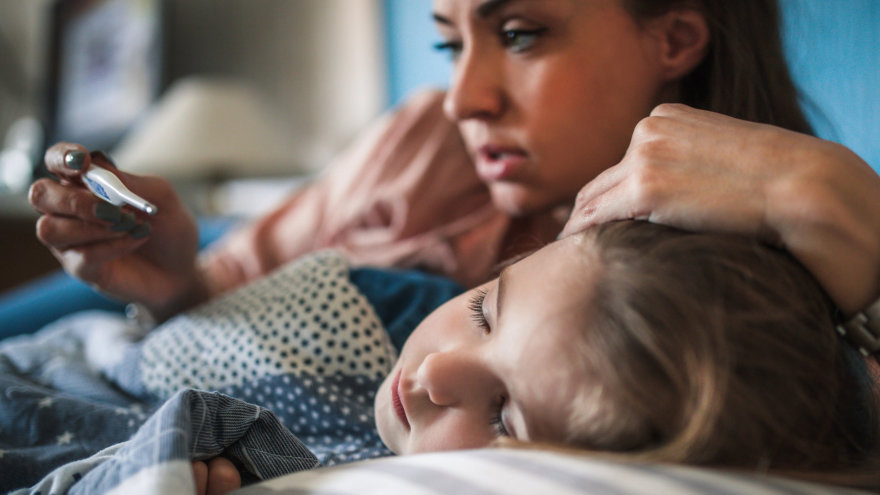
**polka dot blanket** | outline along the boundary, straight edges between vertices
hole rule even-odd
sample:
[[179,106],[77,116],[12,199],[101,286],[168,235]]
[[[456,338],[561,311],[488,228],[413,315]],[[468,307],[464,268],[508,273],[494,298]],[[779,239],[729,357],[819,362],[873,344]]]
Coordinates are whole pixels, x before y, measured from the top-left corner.
[[128,366],[138,363],[132,377],[138,384],[131,388],[160,401],[185,388],[215,390],[269,409],[313,451],[323,466],[391,454],[380,441],[374,425],[373,404],[375,393],[396,358],[394,347],[370,303],[350,280],[347,260],[336,251],[323,251],[297,260],[253,283],[166,322],[145,337],[134,356],[126,360]]

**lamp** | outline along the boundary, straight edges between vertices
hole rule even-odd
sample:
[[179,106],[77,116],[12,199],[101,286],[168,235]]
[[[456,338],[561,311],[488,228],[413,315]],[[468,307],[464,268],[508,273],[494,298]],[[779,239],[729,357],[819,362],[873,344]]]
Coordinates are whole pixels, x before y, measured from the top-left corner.
[[113,153],[115,160],[126,171],[161,175],[169,179],[186,181],[240,177],[294,175],[304,173],[303,167],[294,161],[290,130],[251,86],[240,80],[199,77],[182,79],[172,85],[154,108],[120,143]]

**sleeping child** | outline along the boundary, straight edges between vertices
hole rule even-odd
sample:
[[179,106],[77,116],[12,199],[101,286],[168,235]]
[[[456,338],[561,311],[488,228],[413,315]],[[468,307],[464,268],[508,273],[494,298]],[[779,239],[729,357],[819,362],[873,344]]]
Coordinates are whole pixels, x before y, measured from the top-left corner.
[[[877,488],[878,421],[874,388],[862,357],[834,333],[834,307],[805,270],[784,253],[740,237],[690,233],[648,223],[627,221],[603,225],[558,241],[505,268],[497,279],[450,299],[431,313],[408,335],[419,317],[460,290],[446,281],[415,274],[352,269],[335,252],[322,252],[299,260],[250,285],[163,324],[141,340],[118,343],[117,357],[102,364],[102,372],[123,391],[156,404],[190,388],[217,391],[269,409],[313,454],[317,466],[390,455],[513,444],[564,446],[631,459],[756,470],[865,488]],[[246,462],[221,448],[193,453],[193,482],[201,494],[222,492],[260,475]]]
[[429,315],[409,337],[374,398],[375,423],[384,445],[397,454],[484,447],[508,438],[520,442],[574,446],[593,451],[613,452],[645,460],[763,470],[877,488],[877,418],[864,360],[834,333],[832,305],[803,268],[783,253],[737,237],[687,233],[647,223],[622,221],[553,243],[504,270],[497,279],[453,299]]

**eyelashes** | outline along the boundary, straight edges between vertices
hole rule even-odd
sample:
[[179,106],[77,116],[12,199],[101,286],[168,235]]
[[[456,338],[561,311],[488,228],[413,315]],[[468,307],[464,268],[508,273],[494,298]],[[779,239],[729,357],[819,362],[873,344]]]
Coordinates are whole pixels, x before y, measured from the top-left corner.
[[487,292],[485,289],[475,290],[474,295],[472,295],[468,304],[468,308],[471,314],[471,319],[478,328],[482,329],[484,333],[489,333],[491,329],[486,319],[483,307]]
[[462,50],[462,42],[448,41],[446,42],[438,42],[433,44],[433,49],[440,52],[445,52],[449,54],[453,57],[457,56]]
[[[500,44],[512,53],[525,53],[534,49],[547,30],[546,28],[538,28],[534,29],[505,29],[500,31],[497,35]],[[448,53],[452,60],[456,60],[463,51],[464,45],[462,41],[451,40],[438,42],[433,44],[433,49],[440,52]]]
[[532,49],[546,30],[544,27],[537,29],[510,29],[506,30],[501,33],[501,43],[515,53],[521,53]]
[[[487,293],[486,289],[478,289],[472,295],[468,303],[471,318],[475,325],[482,330],[484,334],[490,333],[491,329],[485,316],[484,309],[484,304]],[[493,401],[492,410],[493,412],[489,420],[489,424],[497,436],[502,436],[509,437],[510,433],[504,423],[503,414],[503,410],[507,399],[504,395],[500,395]]]
[[496,411],[490,421],[490,424],[498,436],[510,437],[511,436],[503,420],[503,408],[506,401],[504,396],[499,396],[494,406],[494,411]]

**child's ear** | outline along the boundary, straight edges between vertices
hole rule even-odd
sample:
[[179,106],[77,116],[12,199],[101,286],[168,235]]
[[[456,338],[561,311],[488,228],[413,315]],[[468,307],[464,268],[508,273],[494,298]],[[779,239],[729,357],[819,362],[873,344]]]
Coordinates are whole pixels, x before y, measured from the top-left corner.
[[649,21],[647,29],[654,40],[657,51],[658,61],[665,77],[669,81],[680,79],[693,70],[706,56],[711,36],[707,20],[703,14],[693,9],[675,9]]

